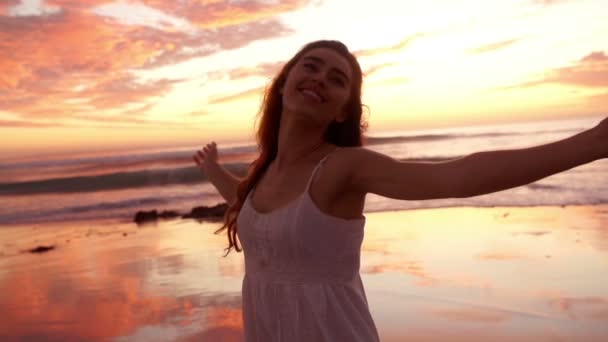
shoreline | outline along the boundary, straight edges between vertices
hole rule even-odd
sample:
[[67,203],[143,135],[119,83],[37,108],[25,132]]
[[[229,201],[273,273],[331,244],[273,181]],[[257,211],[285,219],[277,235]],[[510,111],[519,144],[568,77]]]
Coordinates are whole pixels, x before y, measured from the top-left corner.
[[[190,220],[214,223],[223,221],[221,217],[216,217],[196,219],[198,218],[169,217],[163,218],[160,214],[169,212],[174,212],[181,216],[188,215],[190,211],[179,211],[171,209],[147,209],[134,212],[130,217],[110,217],[90,218],[64,219],[59,220],[45,221],[43,219],[26,222],[19,222],[15,223],[7,222],[0,222],[0,231],[8,227],[13,228],[23,227],[25,228],[33,226],[50,225],[54,226],[63,224],[67,225],[82,224],[103,224],[110,225],[135,223],[134,218],[138,212],[156,211],[159,213],[159,217],[157,221],[143,223],[143,225],[158,223],[169,222],[183,220]],[[608,207],[608,202],[581,204],[576,203],[560,204],[516,205],[442,205],[425,207],[405,208],[394,208],[371,210],[364,211],[362,215],[368,215],[395,212],[406,212],[432,210],[455,209],[491,209],[512,208],[516,209],[527,208],[559,208],[582,207]],[[225,202],[218,202],[214,205],[206,205],[203,207],[210,208],[216,206],[225,204]]]
[[[589,206],[516,208],[511,207],[420,209],[366,214],[366,230],[361,252],[360,272],[373,318],[383,341],[418,339],[426,341],[473,340],[488,337],[503,341],[600,340],[596,337],[608,334],[608,288],[602,286],[608,279],[608,205]],[[90,222],[38,225],[0,229],[0,315],[7,318],[0,339],[18,339],[27,336],[54,338],[58,340],[154,340],[163,339],[185,341],[200,338],[239,341],[241,329],[240,292],[244,273],[243,254],[233,252],[225,258],[226,234],[213,234],[218,223],[189,220],[164,221],[138,228],[135,223]],[[25,249],[52,242],[58,247],[44,254],[23,253]]]

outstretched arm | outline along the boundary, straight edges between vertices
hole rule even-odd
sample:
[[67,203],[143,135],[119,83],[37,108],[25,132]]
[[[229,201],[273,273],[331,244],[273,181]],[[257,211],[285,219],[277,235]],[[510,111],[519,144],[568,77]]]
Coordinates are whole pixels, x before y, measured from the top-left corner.
[[219,164],[216,143],[214,142],[208,144],[194,155],[193,154],[193,159],[199,168],[207,177],[207,178],[214,186],[226,201],[227,203],[231,204],[236,200],[238,183],[242,181]]
[[595,127],[560,141],[530,148],[496,151],[478,152],[462,158],[438,163],[421,163],[401,162],[381,154],[361,148],[349,149],[344,157],[349,166],[347,178],[350,187],[360,192],[377,194],[387,197],[406,200],[417,200],[472,197],[508,189],[531,183],[551,175],[603,158],[608,158],[608,117]]

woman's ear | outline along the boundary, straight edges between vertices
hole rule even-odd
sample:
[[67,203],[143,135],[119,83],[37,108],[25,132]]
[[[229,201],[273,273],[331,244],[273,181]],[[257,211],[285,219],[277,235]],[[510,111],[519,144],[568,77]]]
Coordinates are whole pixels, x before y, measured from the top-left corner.
[[341,123],[345,122],[348,116],[346,109],[344,109],[339,113],[334,120],[335,121],[339,123]]
[[344,123],[342,122],[346,121],[346,117],[345,113],[343,113],[339,115],[333,120],[339,123]]

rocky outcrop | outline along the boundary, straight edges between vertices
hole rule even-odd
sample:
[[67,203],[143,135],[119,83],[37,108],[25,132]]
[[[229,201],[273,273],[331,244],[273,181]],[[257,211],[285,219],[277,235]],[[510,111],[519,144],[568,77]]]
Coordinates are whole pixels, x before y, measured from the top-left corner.
[[229,206],[225,203],[221,203],[211,207],[203,206],[192,208],[191,212],[182,216],[182,218],[207,219],[215,220],[219,220],[223,218],[225,213]]
[[181,215],[175,211],[163,211],[159,214],[156,209],[151,211],[138,211],[134,218],[134,222],[140,224],[153,221],[157,221],[159,219],[165,219],[178,217]]
[[138,224],[142,224],[146,223],[155,222],[160,219],[166,219],[180,217],[184,219],[191,219],[217,221],[223,219],[225,213],[229,206],[225,203],[221,203],[214,206],[203,206],[192,208],[190,213],[182,215],[175,211],[165,211],[158,213],[158,210],[144,211],[138,211],[135,215],[133,221]]

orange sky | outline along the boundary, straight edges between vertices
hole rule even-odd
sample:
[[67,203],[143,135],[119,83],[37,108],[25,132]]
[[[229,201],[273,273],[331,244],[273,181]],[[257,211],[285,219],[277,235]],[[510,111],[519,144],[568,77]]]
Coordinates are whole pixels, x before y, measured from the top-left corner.
[[608,25],[605,1],[539,0],[505,1],[351,1],[347,0],[227,1],[212,0],[170,1],[152,0],[128,1],[80,0],[11,0],[0,2],[0,133],[3,138],[0,154],[10,156],[63,151],[77,151],[158,146],[202,145],[210,140],[221,142],[252,140],[254,120],[263,88],[279,67],[307,42],[319,39],[339,39],[355,52],[366,74],[363,101],[371,108],[370,133],[392,130],[586,116],[605,114],[608,107]]

